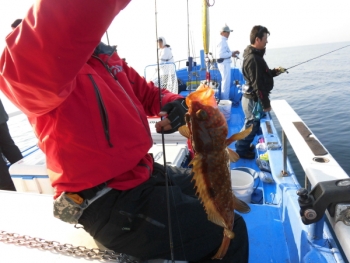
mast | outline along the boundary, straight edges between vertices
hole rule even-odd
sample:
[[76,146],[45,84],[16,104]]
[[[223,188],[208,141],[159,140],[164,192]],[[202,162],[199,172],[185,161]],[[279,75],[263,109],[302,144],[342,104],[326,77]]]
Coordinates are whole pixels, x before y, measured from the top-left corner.
[[206,79],[208,82],[209,84],[210,80],[210,70],[209,72],[210,65],[209,56],[208,58],[209,50],[209,38],[210,34],[209,21],[209,7],[208,0],[202,0],[202,27],[203,43],[203,47],[205,55],[206,73]]

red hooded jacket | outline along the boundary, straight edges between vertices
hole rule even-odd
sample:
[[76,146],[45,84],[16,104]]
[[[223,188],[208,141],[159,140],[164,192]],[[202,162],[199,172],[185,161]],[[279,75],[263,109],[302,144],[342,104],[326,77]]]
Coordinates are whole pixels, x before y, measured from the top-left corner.
[[[116,15],[128,4],[129,0],[73,0],[62,0],[58,1],[40,0],[31,8],[23,21],[6,39],[7,45],[2,55],[0,63],[1,74],[0,83],[3,93],[20,109],[27,115],[38,139],[39,147],[46,153],[48,173],[53,186],[56,190],[55,199],[62,192],[77,192],[107,182],[110,187],[121,190],[125,190],[135,187],[148,179],[152,171],[153,160],[147,153],[152,145],[152,140],[146,116],[156,116],[160,110],[159,89],[141,77],[119,57],[113,48],[100,43],[101,38]],[[162,90],[162,105],[182,97]]]

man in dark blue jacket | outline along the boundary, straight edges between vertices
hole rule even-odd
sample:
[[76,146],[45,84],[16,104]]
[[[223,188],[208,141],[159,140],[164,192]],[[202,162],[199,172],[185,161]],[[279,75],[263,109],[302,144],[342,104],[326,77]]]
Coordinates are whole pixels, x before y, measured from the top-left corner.
[[265,53],[268,35],[270,34],[267,28],[262,26],[254,26],[251,31],[250,38],[251,45],[247,46],[243,55],[244,59],[242,69],[243,67],[243,74],[246,82],[245,87],[243,90],[242,106],[245,116],[245,121],[243,130],[248,128],[249,126],[253,125],[252,132],[245,138],[236,142],[236,151],[241,158],[250,159],[255,159],[255,148],[251,144],[260,127],[260,118],[257,118],[253,113],[253,108],[260,103],[264,112],[269,112],[271,108],[269,96],[274,84],[273,78],[281,73],[280,69],[269,69],[268,66],[263,57]]

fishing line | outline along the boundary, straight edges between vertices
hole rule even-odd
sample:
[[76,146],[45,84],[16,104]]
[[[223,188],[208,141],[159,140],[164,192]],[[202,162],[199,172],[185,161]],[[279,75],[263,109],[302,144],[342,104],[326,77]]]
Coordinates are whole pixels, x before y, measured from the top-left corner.
[[[164,167],[164,172],[165,180],[167,209],[168,221],[169,242],[171,259],[172,263],[175,263],[174,257],[174,253],[173,238],[172,233],[171,214],[170,209],[169,188],[169,181],[166,166],[166,158],[165,145],[164,134],[164,130],[163,126],[161,130],[162,142],[163,157]],[[156,40],[157,49],[156,47],[157,53],[157,61],[158,79],[159,97],[160,109],[162,109],[162,97],[161,92],[160,71],[159,59],[158,40],[158,29],[157,24],[158,26],[157,17],[157,0],[155,0],[155,22],[156,36],[157,42]],[[161,120],[163,119],[162,117]]]
[[190,57],[190,40],[189,33],[190,35],[189,30],[189,11],[188,0],[187,1],[187,30],[188,46],[188,57]]
[[326,55],[336,51],[347,47],[350,46],[350,45],[348,45],[343,47],[342,47],[332,51],[328,52],[324,54],[308,60],[295,65],[291,67],[285,69],[285,72],[290,73],[286,70],[288,70],[292,68],[296,67],[302,64],[306,63],[310,61]]

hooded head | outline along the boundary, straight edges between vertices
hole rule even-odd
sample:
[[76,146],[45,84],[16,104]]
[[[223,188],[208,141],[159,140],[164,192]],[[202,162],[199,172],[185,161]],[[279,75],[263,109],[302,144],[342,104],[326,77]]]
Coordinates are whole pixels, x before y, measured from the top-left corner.
[[157,41],[158,43],[159,48],[169,47],[171,46],[167,44],[165,38],[163,37],[159,37]]

